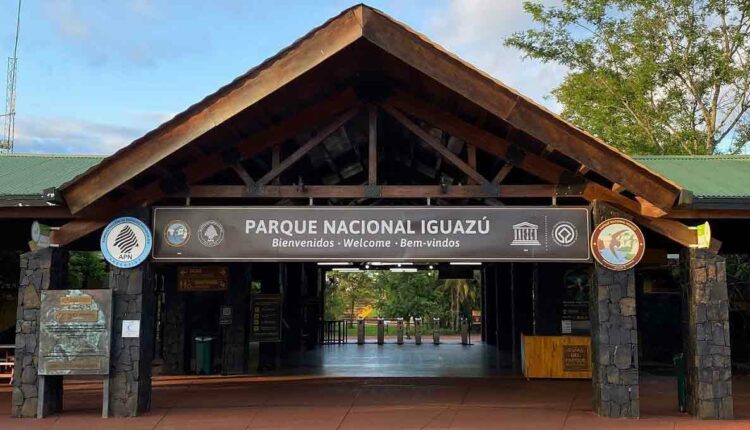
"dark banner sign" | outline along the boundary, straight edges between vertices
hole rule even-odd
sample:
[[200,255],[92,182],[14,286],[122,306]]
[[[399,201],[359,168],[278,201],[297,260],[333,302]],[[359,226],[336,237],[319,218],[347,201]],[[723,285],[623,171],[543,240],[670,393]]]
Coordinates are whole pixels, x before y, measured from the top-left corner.
[[189,207],[162,207],[154,209],[154,235],[153,258],[162,261],[571,261],[588,261],[590,257],[589,245],[590,227],[588,210],[583,208],[517,207]]

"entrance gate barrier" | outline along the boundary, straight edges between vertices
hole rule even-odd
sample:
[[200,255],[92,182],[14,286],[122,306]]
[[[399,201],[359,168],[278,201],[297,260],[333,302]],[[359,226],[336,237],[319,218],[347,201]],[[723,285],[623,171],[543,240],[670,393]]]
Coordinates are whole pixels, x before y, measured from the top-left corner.
[[464,317],[462,317],[460,321],[461,341],[462,345],[470,345],[470,331],[469,329],[470,327],[468,319]]
[[365,322],[363,318],[359,318],[357,322],[357,344],[362,346],[365,342]]

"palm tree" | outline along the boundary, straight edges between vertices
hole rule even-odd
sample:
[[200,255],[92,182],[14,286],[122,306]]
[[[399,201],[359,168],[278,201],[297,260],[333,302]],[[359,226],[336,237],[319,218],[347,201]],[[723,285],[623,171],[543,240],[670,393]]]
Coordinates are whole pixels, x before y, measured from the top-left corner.
[[443,287],[449,294],[451,302],[450,308],[451,320],[451,326],[454,331],[458,329],[460,320],[461,309],[467,301],[472,302],[476,297],[477,292],[475,288],[472,288],[474,279],[449,279],[444,282]]

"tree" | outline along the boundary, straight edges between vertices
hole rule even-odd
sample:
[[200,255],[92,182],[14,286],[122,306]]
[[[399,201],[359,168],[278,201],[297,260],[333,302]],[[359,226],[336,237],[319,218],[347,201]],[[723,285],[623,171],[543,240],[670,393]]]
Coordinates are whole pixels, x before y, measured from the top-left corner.
[[[356,310],[357,306],[371,305],[376,303],[380,295],[380,289],[373,279],[372,273],[368,272],[329,272],[326,294],[327,310],[326,318],[337,319],[348,313],[352,318],[356,318]],[[335,306],[340,303],[340,311],[328,307],[328,304]],[[334,316],[334,312],[341,312]]]
[[713,154],[719,152],[741,152],[750,142],[750,0],[564,0],[560,7],[546,7],[535,1],[523,4],[538,27],[514,34],[505,40],[506,45],[518,48],[529,57],[566,66],[570,71],[552,94],[563,105],[562,116],[626,152],[644,154]]
[[106,268],[102,255],[98,252],[71,252],[68,264],[68,279],[70,288],[75,289],[81,289],[90,288],[94,286],[100,287],[107,275]]
[[377,273],[377,281],[382,287],[384,291],[383,299],[378,303],[378,309],[384,317],[400,317],[408,320],[413,317],[431,318],[435,317],[444,318],[448,305],[445,295],[441,290],[436,271],[402,272],[392,272],[385,271]]

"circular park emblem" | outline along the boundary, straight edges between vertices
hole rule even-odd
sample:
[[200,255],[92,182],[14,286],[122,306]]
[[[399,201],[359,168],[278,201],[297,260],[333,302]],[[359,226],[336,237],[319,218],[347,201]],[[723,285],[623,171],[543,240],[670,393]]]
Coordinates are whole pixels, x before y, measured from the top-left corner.
[[578,231],[576,227],[570,222],[566,221],[560,221],[553,226],[552,233],[552,238],[555,243],[560,246],[565,247],[569,247],[576,243],[578,236]]
[[174,220],[169,222],[168,222],[164,230],[164,238],[167,244],[172,247],[180,247],[186,244],[190,238],[191,232],[189,225],[185,222],[180,220]]
[[608,269],[618,271],[628,270],[639,263],[645,252],[645,242],[643,234],[637,225],[629,220],[622,218],[611,218],[598,225],[592,233],[591,244],[592,252],[596,261]]
[[101,236],[100,245],[104,258],[111,264],[116,267],[123,268],[131,268],[140,264],[148,257],[152,244],[152,238],[151,233],[147,226],[141,221],[132,217],[122,217],[114,220],[105,228]]
[[209,220],[200,225],[198,232],[198,239],[205,247],[214,247],[219,245],[223,241],[224,235],[224,227],[217,221],[213,220]]

